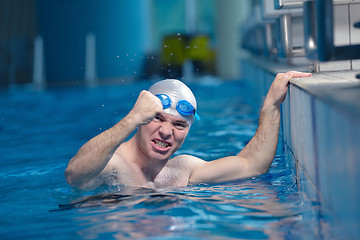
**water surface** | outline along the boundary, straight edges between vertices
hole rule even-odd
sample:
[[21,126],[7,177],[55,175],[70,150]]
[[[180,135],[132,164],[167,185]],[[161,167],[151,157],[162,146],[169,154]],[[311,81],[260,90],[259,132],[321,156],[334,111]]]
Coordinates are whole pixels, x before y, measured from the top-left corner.
[[[93,88],[78,87],[50,89],[40,92],[23,89],[14,89],[0,92],[0,187],[1,191],[0,206],[0,235],[2,239],[159,239],[318,239],[318,229],[313,206],[299,195],[294,176],[280,146],[276,157],[268,173],[254,178],[221,184],[204,184],[179,188],[157,189],[130,188],[123,186],[105,187],[92,191],[76,191],[66,184],[63,174],[69,160],[86,141],[113,125],[127,114],[135,102],[140,91],[149,87],[151,83],[147,80],[136,84],[117,86],[104,86]],[[195,121],[185,142],[177,154],[191,154],[207,160],[211,160],[230,155],[235,155],[244,147],[254,134],[257,126],[258,110],[244,81],[222,82],[211,79],[203,79],[198,82],[189,84],[197,97],[201,121]]]

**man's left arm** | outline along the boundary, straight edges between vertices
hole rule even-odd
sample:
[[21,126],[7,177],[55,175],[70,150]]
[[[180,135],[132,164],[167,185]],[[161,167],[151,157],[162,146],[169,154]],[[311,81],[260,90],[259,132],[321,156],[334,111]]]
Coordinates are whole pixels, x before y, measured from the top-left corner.
[[285,99],[287,92],[289,80],[292,78],[307,77],[312,75],[309,73],[304,73],[292,71],[285,73],[278,73],[272,84],[264,101],[260,116],[258,127],[254,136],[241,152],[235,156],[231,156],[208,162],[204,161],[197,161],[190,176],[189,181],[190,183],[213,182],[222,182],[252,177],[266,172],[270,167],[275,156],[278,142],[280,123],[280,105]]

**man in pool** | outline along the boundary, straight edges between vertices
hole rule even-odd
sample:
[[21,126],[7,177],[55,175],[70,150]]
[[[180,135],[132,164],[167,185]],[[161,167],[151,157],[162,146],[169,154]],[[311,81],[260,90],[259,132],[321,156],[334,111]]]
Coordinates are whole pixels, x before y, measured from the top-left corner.
[[[195,98],[190,89],[184,84],[177,80],[166,80],[160,81],[151,86],[149,91],[142,91],[131,111],[121,120],[111,128],[95,137],[82,146],[75,156],[71,159],[65,172],[66,180],[71,186],[82,189],[95,188],[101,185],[124,185],[137,187],[160,188],[172,186],[185,186],[189,184],[210,183],[218,183],[253,177],[267,172],[274,158],[278,141],[280,122],[280,105],[284,100],[287,93],[290,78],[309,77],[311,73],[304,73],[292,71],[285,73],[279,73],[273,82],[264,101],[260,116],[258,127],[255,134],[248,144],[235,156],[230,156],[211,161],[205,161],[197,157],[188,155],[180,155],[170,158],[179,149],[188,133],[194,118],[198,118],[196,110],[197,106]],[[127,141],[125,141],[135,129],[135,134]]]

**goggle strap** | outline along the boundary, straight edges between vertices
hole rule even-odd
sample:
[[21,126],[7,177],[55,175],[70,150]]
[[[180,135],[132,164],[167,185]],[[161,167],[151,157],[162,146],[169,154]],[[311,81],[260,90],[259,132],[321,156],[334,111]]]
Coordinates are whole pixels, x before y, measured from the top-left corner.
[[200,120],[200,117],[196,111],[195,112],[194,114],[196,115],[194,115],[197,120]]

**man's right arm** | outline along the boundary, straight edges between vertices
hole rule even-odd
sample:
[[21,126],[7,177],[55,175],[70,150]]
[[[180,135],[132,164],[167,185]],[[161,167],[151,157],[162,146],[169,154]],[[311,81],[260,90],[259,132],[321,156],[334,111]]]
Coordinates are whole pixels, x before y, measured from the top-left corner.
[[160,100],[149,92],[147,91],[142,91],[139,96],[132,110],[121,120],[117,124],[93,138],[82,146],[75,156],[71,159],[65,172],[65,176],[68,183],[73,187],[82,188],[89,182],[98,176],[108,163],[117,149],[138,126],[149,123],[156,115],[162,111],[162,106]]

